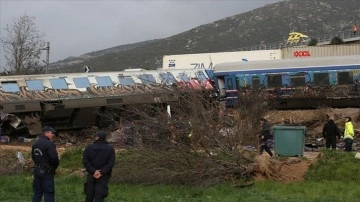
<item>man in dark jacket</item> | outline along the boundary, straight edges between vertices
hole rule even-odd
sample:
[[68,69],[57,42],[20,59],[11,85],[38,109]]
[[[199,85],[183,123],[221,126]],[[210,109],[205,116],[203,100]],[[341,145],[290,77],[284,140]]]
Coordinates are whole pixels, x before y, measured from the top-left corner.
[[55,190],[54,179],[55,171],[59,165],[59,160],[58,155],[55,144],[52,141],[55,135],[55,131],[52,127],[46,126],[43,129],[43,135],[39,137],[39,138],[32,146],[32,160],[34,161],[35,165],[33,172],[34,177],[33,182],[33,189],[34,191],[33,202],[40,202],[44,194],[44,202],[51,202],[55,201]]
[[260,137],[260,154],[261,156],[264,150],[272,157],[273,155],[269,147],[269,141],[271,138],[271,130],[270,132],[271,127],[267,120],[265,118],[261,118],[260,120],[262,125],[259,139]]
[[328,122],[324,125],[323,130],[323,136],[326,140],[326,148],[330,148],[331,145],[332,149],[336,149],[336,138],[337,136],[340,140],[340,134],[339,129],[335,123],[333,117],[329,117],[329,118]]
[[96,138],[95,142],[87,146],[84,151],[83,156],[83,164],[87,171],[88,172],[86,184],[85,186],[86,202],[102,202],[108,195],[108,183],[110,179],[113,167],[115,163],[115,151],[113,147],[106,142],[106,133],[103,131],[98,131],[96,134]]

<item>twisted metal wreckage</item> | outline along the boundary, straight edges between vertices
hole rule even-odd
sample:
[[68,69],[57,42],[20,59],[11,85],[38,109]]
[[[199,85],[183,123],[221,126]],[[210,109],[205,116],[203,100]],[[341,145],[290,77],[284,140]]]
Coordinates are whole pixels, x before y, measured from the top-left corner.
[[[213,87],[207,75],[204,70],[186,69],[188,70],[132,70],[117,72],[103,72],[81,73],[8,76],[0,78],[0,110],[5,118],[11,120],[9,125],[13,128],[10,130],[6,129],[6,133],[27,133],[31,135],[39,135],[41,132],[42,125],[50,125],[57,129],[78,129],[105,124],[108,120],[107,116],[101,116],[107,112],[114,112],[121,111],[121,107],[129,105],[154,104],[163,104],[166,111],[166,106],[179,98],[177,91],[183,91],[192,90],[213,92]],[[21,130],[26,127],[26,132]]]

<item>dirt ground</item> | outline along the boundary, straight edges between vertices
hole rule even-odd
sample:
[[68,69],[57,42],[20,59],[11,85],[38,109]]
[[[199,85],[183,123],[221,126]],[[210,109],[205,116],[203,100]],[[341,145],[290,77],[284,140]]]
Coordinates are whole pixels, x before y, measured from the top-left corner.
[[[327,108],[311,110],[303,110],[269,111],[265,116],[272,125],[286,124],[299,125],[303,125],[307,127],[307,140],[321,138],[323,134],[321,134],[323,125],[326,121],[328,116],[333,116],[340,130],[344,123],[344,117],[348,116],[352,117],[354,126],[357,136],[359,136],[360,130],[360,108],[333,109]],[[321,153],[317,151],[312,151],[310,152],[304,152],[304,156],[300,157],[271,157],[267,154],[259,155],[255,157],[256,166],[255,171],[255,179],[258,180],[272,179],[281,182],[286,183],[295,182],[303,180],[305,174],[311,164],[315,163]],[[0,153],[5,154],[15,153],[19,151],[29,155],[31,148],[31,143],[13,144],[8,144],[0,143]],[[58,152],[60,156],[65,151],[68,146],[58,146]]]
[[0,145],[0,151],[4,151],[5,150],[10,151],[14,151],[29,152],[31,151],[31,145],[7,145],[3,144],[5,145]]
[[255,160],[258,165],[255,174],[255,180],[258,181],[269,179],[272,179],[284,183],[288,183],[302,181],[306,172],[311,164],[315,163],[321,152],[304,152],[304,157],[297,157],[277,158],[279,157],[271,158],[269,155],[265,154],[256,157]]

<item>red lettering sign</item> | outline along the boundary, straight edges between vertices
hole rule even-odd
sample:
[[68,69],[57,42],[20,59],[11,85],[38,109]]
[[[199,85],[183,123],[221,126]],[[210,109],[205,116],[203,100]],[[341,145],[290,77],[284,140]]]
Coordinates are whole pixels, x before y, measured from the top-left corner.
[[311,55],[310,56],[310,51],[295,51],[294,54],[295,57],[310,57]]

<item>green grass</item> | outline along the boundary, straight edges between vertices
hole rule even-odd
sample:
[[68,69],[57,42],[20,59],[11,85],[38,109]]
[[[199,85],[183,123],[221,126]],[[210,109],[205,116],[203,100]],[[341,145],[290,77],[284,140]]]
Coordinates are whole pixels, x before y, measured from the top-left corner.
[[[337,151],[332,151],[324,150],[323,156],[319,159],[317,163],[310,168],[306,175],[306,181],[288,184],[284,184],[273,181],[265,181],[257,182],[251,186],[243,188],[238,188],[234,187],[230,184],[220,184],[206,188],[175,185],[153,185],[151,186],[116,183],[110,180],[110,194],[106,201],[111,202],[127,201],[132,202],[193,202],[232,201],[260,202],[264,201],[285,202],[335,202],[339,201],[348,202],[354,202],[359,201],[360,196],[359,175],[360,161],[354,158],[354,154]],[[32,193],[32,179],[31,172],[19,175],[14,175],[0,176],[1,185],[0,194],[0,201],[9,201],[14,202],[31,201]],[[61,173],[55,177],[57,201],[75,202],[84,201],[83,188],[85,177],[80,177],[70,176]],[[61,160],[61,164],[66,165],[68,169],[75,165],[75,162],[70,163],[65,161],[71,161],[72,157]],[[75,149],[73,154],[79,157],[80,150]]]
[[[256,182],[253,186],[245,188],[235,188],[228,184],[222,184],[207,188],[191,187],[171,185],[158,185],[148,186],[110,183],[110,194],[107,200],[108,202],[129,201],[140,202],[147,201],[151,202],[192,201],[236,201],[257,202],[262,201],[293,202],[314,201],[312,202],[341,201],[356,202],[360,197],[360,189],[357,182],[345,182],[327,181],[317,182],[313,181],[290,184],[283,184],[271,181]],[[20,202],[31,201],[32,191],[31,185],[32,179],[31,174],[23,175],[1,176],[2,186],[0,193],[1,197],[1,201],[9,201]],[[85,178],[77,177],[56,177],[56,195],[57,201],[75,202],[84,201],[84,196],[82,192],[82,184]]]
[[85,147],[74,147],[76,148],[69,149],[61,155],[61,165],[59,165],[63,168],[70,169],[74,169],[82,167],[82,155],[84,148]]
[[324,180],[333,181],[343,181],[350,182],[348,181],[358,182],[360,174],[360,161],[354,158],[354,152],[345,153],[347,152],[329,150],[325,149],[323,152],[323,156],[319,159],[317,163],[312,166],[309,170],[306,175],[306,179],[309,180],[320,181]]

